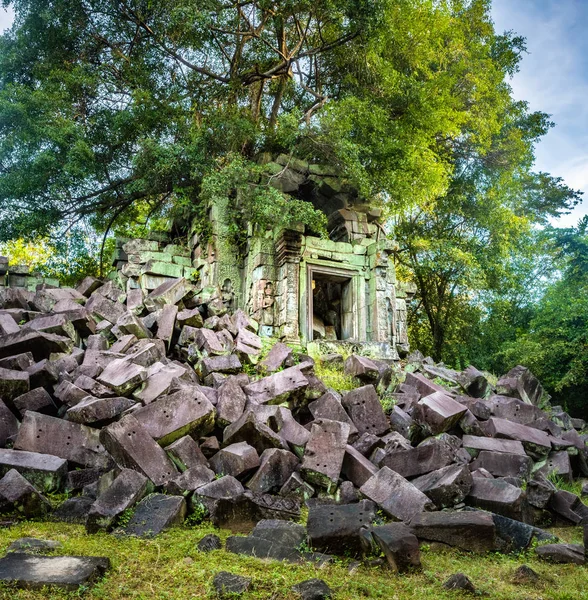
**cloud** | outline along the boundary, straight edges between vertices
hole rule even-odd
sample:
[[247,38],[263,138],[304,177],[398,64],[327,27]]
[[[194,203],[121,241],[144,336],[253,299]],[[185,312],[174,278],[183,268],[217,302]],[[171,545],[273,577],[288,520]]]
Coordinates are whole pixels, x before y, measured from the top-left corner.
[[6,9],[0,8],[0,33],[7,29],[12,25],[14,18],[14,12],[11,6]]

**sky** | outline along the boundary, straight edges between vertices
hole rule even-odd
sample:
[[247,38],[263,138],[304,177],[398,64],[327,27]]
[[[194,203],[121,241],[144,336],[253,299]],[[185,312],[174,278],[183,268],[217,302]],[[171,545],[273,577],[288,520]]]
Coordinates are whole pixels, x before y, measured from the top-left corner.
[[[554,225],[566,227],[576,224],[580,217],[588,213],[588,37],[584,34],[588,21],[588,0],[493,0],[492,14],[498,34],[510,29],[526,38],[528,53],[524,55],[520,70],[510,81],[515,98],[527,101],[531,110],[536,110],[548,113],[556,125],[540,142],[536,151],[536,170],[546,172],[563,178],[566,184],[575,189],[585,192],[585,200],[572,213],[554,221]],[[12,24],[13,14],[0,8],[0,32]]]

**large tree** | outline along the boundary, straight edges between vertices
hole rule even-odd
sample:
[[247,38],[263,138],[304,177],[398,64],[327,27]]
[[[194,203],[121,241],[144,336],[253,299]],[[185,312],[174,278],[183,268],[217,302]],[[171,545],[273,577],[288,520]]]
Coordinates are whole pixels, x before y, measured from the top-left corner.
[[[432,206],[452,185],[458,165],[456,154],[465,143],[479,146],[481,155],[500,131],[511,99],[503,78],[516,67],[522,40],[511,35],[497,36],[489,19],[489,0],[6,0],[4,4],[13,6],[16,16],[14,27],[0,39],[0,239],[45,234],[57,224],[91,216],[102,229],[117,218],[144,215],[172,205],[189,217],[203,197],[224,190],[222,183],[236,183],[235,174],[243,174],[262,151],[291,153],[305,158],[334,162],[369,195],[393,207]],[[260,183],[250,205],[272,207],[261,198],[268,190]],[[301,211],[292,205],[283,218],[300,218]],[[218,176],[229,168],[224,180]]]

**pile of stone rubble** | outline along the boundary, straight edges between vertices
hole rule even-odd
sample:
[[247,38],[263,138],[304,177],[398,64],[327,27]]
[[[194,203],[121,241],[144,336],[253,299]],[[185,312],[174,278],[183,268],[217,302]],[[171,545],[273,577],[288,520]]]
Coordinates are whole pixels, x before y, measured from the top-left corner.
[[[399,571],[420,565],[419,541],[437,542],[476,552],[522,550],[539,539],[538,553],[557,561],[584,563],[584,547],[553,543],[544,526],[587,524],[588,510],[579,497],[553,484],[588,475],[585,423],[548,404],[540,382],[526,369],[518,366],[493,385],[474,367],[456,373],[415,353],[404,366],[357,356],[326,355],[315,360],[356,379],[357,388],[340,393],[327,387],[315,373],[316,361],[279,342],[271,347],[256,334],[257,324],[239,310],[230,315],[219,297],[199,295],[186,278],[171,279],[149,292],[133,292],[131,304],[113,279],[105,283],[89,277],[78,288],[4,289],[0,291],[0,509],[3,518],[48,516],[53,519],[84,523],[89,532],[118,530],[137,535],[153,535],[188,518],[193,522],[206,517],[218,526],[253,534],[228,538],[227,551],[288,560],[328,560],[331,554],[367,555],[383,552],[390,566]],[[45,494],[66,491],[72,496],[53,511]],[[310,508],[306,527],[291,522],[299,519],[304,503]],[[203,549],[215,549],[219,540],[204,540]]]

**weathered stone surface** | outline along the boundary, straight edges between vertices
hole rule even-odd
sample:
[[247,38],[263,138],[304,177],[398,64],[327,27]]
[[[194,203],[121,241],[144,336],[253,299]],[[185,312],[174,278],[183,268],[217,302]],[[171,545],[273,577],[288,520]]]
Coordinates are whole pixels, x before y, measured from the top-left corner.
[[110,454],[121,468],[127,468],[136,470],[148,477],[156,485],[161,485],[177,475],[177,471],[163,449],[153,439],[133,415],[127,415],[119,421],[101,430],[100,439]]
[[439,508],[445,508],[454,506],[462,502],[468,494],[473,484],[472,477],[467,465],[462,465],[456,464],[447,466],[412,480],[411,483],[430,498],[433,503]]
[[0,480],[0,513],[8,513],[13,512],[17,515],[29,518],[40,517],[46,515],[51,510],[51,506],[47,499],[39,493],[33,485],[14,469],[7,472]]
[[527,426],[511,422],[505,419],[493,417],[487,421],[487,429],[492,437],[503,438],[520,441],[524,446],[526,451],[534,454],[545,455],[551,450],[551,443],[548,435],[541,431]]
[[123,529],[125,534],[143,537],[152,537],[167,529],[181,524],[186,516],[187,508],[185,499],[181,496],[169,496],[161,494],[151,494],[139,502],[133,515],[126,526]]
[[579,544],[549,544],[547,545],[539,546],[534,550],[540,558],[556,563],[569,563],[581,565],[585,563],[584,547]]
[[441,392],[435,392],[420,399],[418,404],[423,407],[424,414],[424,418],[434,435],[450,430],[461,418],[468,409],[445,394]]
[[118,319],[122,317],[126,310],[123,304],[119,302],[115,302],[107,298],[96,292],[91,297],[86,303],[85,307],[87,311],[96,316],[100,319],[108,321],[113,324],[117,323]]
[[292,349],[285,344],[279,342],[274,344],[264,360],[259,363],[259,368],[263,371],[269,372],[271,373],[276,371],[283,366],[287,362],[292,360]]
[[496,527],[491,514],[479,511],[469,511],[457,512],[442,511],[421,513],[417,515],[411,520],[410,525],[418,539],[441,542],[464,550],[482,553],[496,550]]
[[179,279],[174,279],[164,282],[160,285],[151,291],[145,300],[145,306],[151,313],[161,308],[167,304],[176,304],[191,293],[194,289],[186,279],[181,278]]
[[46,586],[62,588],[68,590],[75,590],[83,586],[89,586],[106,572],[110,565],[109,559],[101,557],[48,556],[31,556],[18,553],[11,553],[0,560],[0,581],[20,588],[33,589],[40,589]]
[[48,316],[38,317],[24,324],[22,328],[24,330],[30,330],[59,335],[59,336],[68,337],[75,342],[77,338],[76,332],[73,325],[65,314],[53,314]]
[[346,445],[345,452],[342,468],[342,472],[349,481],[359,488],[371,477],[377,473],[378,469],[376,466],[351,445]]
[[452,575],[443,583],[443,587],[448,590],[461,590],[468,593],[472,594],[476,594],[476,589],[471,581],[465,574],[461,573],[457,573]]
[[10,405],[18,397],[30,391],[30,384],[28,372],[19,371],[0,368],[0,398],[1,398]]
[[298,472],[294,472],[288,479],[282,488],[280,489],[279,494],[282,496],[299,498],[306,500],[312,497],[315,492],[314,488],[304,481]]
[[497,382],[497,393],[505,395],[512,396],[530,404],[537,406],[540,402],[545,392],[537,379],[528,368],[519,365],[510,371]]
[[387,467],[383,467],[359,489],[362,494],[377,504],[392,518],[402,521],[409,521],[420,512],[431,509],[433,505],[429,498],[403,477]]
[[473,478],[473,484],[469,494],[466,499],[466,503],[516,520],[522,520],[523,503],[524,495],[522,490],[502,480],[494,479]]
[[203,319],[201,314],[197,307],[193,309],[185,309],[177,313],[177,317],[176,318],[179,326],[182,327],[185,325],[190,326],[196,328],[201,328],[203,325]]
[[586,514],[586,508],[578,496],[565,490],[557,490],[551,495],[548,505],[549,509],[556,515],[563,520],[564,524],[572,523],[576,525],[582,524],[588,521],[588,514]]
[[59,457],[46,454],[8,449],[0,449],[0,477],[4,476],[8,471],[14,469],[22,475],[32,484],[38,489],[44,492],[51,492],[56,491],[62,488],[67,472],[67,461]]
[[204,378],[213,373],[234,374],[239,372],[242,367],[241,363],[237,355],[233,354],[228,355],[205,357],[200,362],[197,368],[202,378]]
[[96,380],[114,391],[116,395],[123,396],[128,395],[147,379],[147,372],[145,368],[125,358],[112,360]]
[[247,410],[239,419],[224,429],[224,446],[239,442],[245,441],[255,448],[259,455],[268,448],[284,448],[285,444],[282,440],[280,436],[273,431],[269,427],[258,420],[253,410]]
[[472,366],[468,366],[458,377],[458,381],[464,389],[471,397],[478,398],[485,398],[491,391],[491,386],[484,374]]
[[219,598],[235,598],[245,593],[249,588],[251,584],[251,579],[246,577],[229,573],[230,572],[222,571],[215,575],[213,582],[213,586]]
[[200,488],[214,480],[215,476],[215,472],[203,465],[197,465],[185,471],[165,484],[165,491],[170,494],[181,495],[185,495]]
[[189,436],[184,436],[165,448],[167,454],[181,472],[196,466],[208,466],[208,461],[193,438]]
[[286,450],[272,448],[264,451],[260,458],[260,465],[256,472],[246,484],[246,487],[259,494],[270,493],[277,493],[288,480],[296,468],[299,462],[297,456]]
[[87,396],[74,406],[68,409],[65,416],[67,420],[78,423],[87,424],[93,424],[111,420],[136,404],[133,400],[122,397],[100,398],[95,398],[91,396]]
[[227,537],[226,544],[226,550],[230,552],[260,558],[267,558],[281,561],[298,562],[302,559],[300,552],[293,548],[279,544],[275,541],[253,536],[245,537],[235,536]]
[[333,593],[329,586],[321,579],[313,578],[299,583],[293,586],[292,587],[292,591],[302,600],[327,600],[333,597]]
[[134,412],[134,416],[143,427],[160,445],[165,446],[185,435],[190,434],[196,437],[204,436],[214,428],[215,411],[213,406],[202,392],[194,387],[186,387],[173,394],[161,398]]
[[361,381],[367,384],[370,383],[376,383],[380,376],[378,366],[375,362],[368,358],[353,354],[348,357],[344,364],[344,370],[345,374],[356,377]]
[[244,493],[245,489],[241,483],[234,477],[226,475],[209,483],[198,490],[198,495],[214,499],[229,499],[237,497]]
[[61,548],[62,544],[57,541],[40,539],[29,537],[24,537],[16,540],[9,545],[7,549],[7,553],[14,552],[28,554],[43,554],[52,552]]
[[417,389],[421,396],[426,396],[438,392],[445,394],[448,393],[446,389],[430,380],[420,373],[406,373],[405,385],[410,386]]
[[5,447],[8,440],[16,435],[18,431],[18,422],[16,418],[5,403],[0,398],[0,449]]
[[148,491],[150,486],[149,481],[145,476],[138,472],[130,469],[123,469],[113,482],[96,500],[93,504],[86,519],[86,530],[90,533],[95,533],[101,529],[110,530],[114,524],[117,517],[141,499]]
[[527,480],[533,465],[532,459],[525,455],[515,454],[511,454],[503,452],[493,452],[484,450],[479,453],[477,458],[470,464],[470,470],[475,470],[479,468],[484,468],[496,477],[520,477]]
[[257,523],[251,534],[254,537],[271,541],[286,547],[297,549],[306,541],[307,537],[305,526],[287,521],[274,519],[263,519]]
[[217,413],[216,417],[219,425],[225,426],[235,422],[243,415],[247,401],[247,397],[239,383],[239,380],[235,377],[228,377],[218,389],[217,403],[216,407]]
[[221,540],[217,535],[213,534],[207,534],[199,541],[197,545],[197,549],[202,552],[209,552],[222,549],[222,544]]
[[492,438],[469,435],[463,435],[462,442],[463,447],[469,451],[472,456],[477,456],[480,451],[501,452],[512,454],[516,454],[524,456],[525,452],[522,444],[520,441],[496,438]]
[[103,467],[108,465],[109,459],[99,439],[99,431],[82,425],[31,411],[27,411],[22,422],[14,445],[14,449],[41,453],[60,457],[80,466],[95,467]]
[[305,389],[309,383],[307,379],[298,366],[288,368],[245,386],[244,390],[250,400],[258,404],[280,404],[288,400],[295,400],[298,393]]
[[20,328],[16,321],[8,314],[4,314],[0,313],[0,335],[5,336],[11,334],[18,333],[20,330]]
[[51,520],[61,522],[73,523],[82,525],[85,524],[88,514],[94,501],[92,498],[84,496],[75,497],[69,498],[60,504],[54,511],[51,516]]
[[353,437],[358,434],[358,430],[352,420],[343,407],[340,396],[332,390],[329,390],[318,399],[308,405],[308,408],[314,419],[325,419],[343,422],[349,424],[349,436]]
[[384,555],[391,570],[396,573],[402,573],[417,569],[421,567],[419,544],[417,537],[411,531],[407,526],[401,523],[393,523],[391,524],[375,527],[371,531],[373,537],[384,554]]
[[330,490],[336,486],[341,470],[349,434],[349,425],[341,422],[323,419],[313,422],[310,437],[305,450],[301,468],[304,478],[311,483]]
[[307,524],[307,531],[310,544],[312,548],[323,552],[340,554],[346,551],[356,555],[362,553],[362,547],[360,530],[371,525],[375,518],[375,505],[371,502],[365,500],[355,504],[343,505],[316,505],[310,507]]
[[169,349],[170,348],[175,326],[176,319],[178,312],[178,306],[173,304],[165,304],[161,310],[161,314],[157,321],[157,330],[156,337],[164,341]]
[[381,435],[390,429],[390,427],[375,389],[372,385],[367,385],[348,392],[343,398],[342,403],[356,427],[360,435],[367,432],[376,435]]
[[160,362],[157,362],[148,368],[147,374],[147,378],[141,387],[133,393],[133,397],[144,404],[148,404],[168,393],[175,379],[183,377],[187,372],[187,368],[177,364],[171,363],[166,365]]
[[260,459],[255,449],[245,442],[239,442],[225,447],[216,454],[210,460],[210,464],[212,468],[217,474],[224,475],[229,475],[237,478],[242,477],[244,478],[260,465]]
[[379,466],[385,466],[405,477],[412,477],[428,473],[442,468],[452,463],[456,452],[445,441],[434,438],[428,443],[419,445],[415,448],[405,449],[401,448],[387,450],[385,455],[379,462]]

